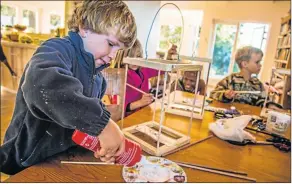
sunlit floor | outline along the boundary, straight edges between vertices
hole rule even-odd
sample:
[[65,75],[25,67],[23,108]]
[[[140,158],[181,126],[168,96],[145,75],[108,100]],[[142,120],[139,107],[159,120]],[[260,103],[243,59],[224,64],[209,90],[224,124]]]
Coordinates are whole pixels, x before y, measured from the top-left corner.
[[[16,94],[6,90],[1,87],[1,144],[2,146],[4,136],[12,117],[13,112],[15,103],[15,100]],[[2,173],[1,174],[1,182],[7,179],[9,176]]]

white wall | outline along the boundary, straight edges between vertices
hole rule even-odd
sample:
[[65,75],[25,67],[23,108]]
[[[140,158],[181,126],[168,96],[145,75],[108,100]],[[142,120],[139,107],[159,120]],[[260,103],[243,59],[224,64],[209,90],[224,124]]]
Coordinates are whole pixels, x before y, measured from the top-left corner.
[[37,13],[36,17],[36,33],[41,33],[46,34],[50,33],[50,13],[52,13],[57,14],[61,16],[61,26],[64,27],[65,4],[65,1],[1,1],[1,5],[7,5],[15,7],[17,7],[17,24],[22,24],[22,10],[26,9],[29,10],[33,11]]
[[[137,37],[141,43],[143,47],[144,56],[145,58],[145,47],[146,41],[151,24],[154,17],[156,13],[160,6],[161,1],[125,1],[125,2],[129,7],[131,11],[134,15],[136,20],[138,32]],[[157,41],[159,38],[160,31],[159,22],[159,17],[158,15],[153,26],[148,43],[148,58],[152,58],[156,57],[156,51]]]
[[269,81],[270,76],[271,72],[271,67],[273,66],[275,53],[276,52],[277,38],[279,34],[280,30],[280,26],[281,18],[286,15],[290,8],[290,1],[162,1],[162,4],[169,2],[174,3],[184,10],[203,10],[203,17],[201,33],[200,37],[199,50],[199,57],[208,57],[209,55],[208,50],[212,43],[211,37],[213,29],[213,19],[229,20],[233,20],[247,22],[258,22],[270,24],[270,32],[267,42],[266,54],[264,60],[262,71],[260,78],[263,81]]

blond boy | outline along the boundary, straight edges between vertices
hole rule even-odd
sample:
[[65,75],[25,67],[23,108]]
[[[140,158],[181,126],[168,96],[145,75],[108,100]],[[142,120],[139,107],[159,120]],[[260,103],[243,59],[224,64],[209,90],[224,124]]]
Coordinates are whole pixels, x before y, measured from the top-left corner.
[[56,38],[48,40],[39,47],[29,62],[22,77],[17,95],[15,109],[11,123],[6,132],[3,144],[0,149],[1,163],[1,172],[8,174],[14,174],[55,154],[62,152],[75,145],[71,139],[72,133],[76,129],[99,138],[101,149],[96,151],[95,156],[100,157],[102,161],[112,162],[116,156],[124,152],[124,136],[118,126],[110,119],[110,115],[101,100],[106,90],[106,83],[100,71],[109,65],[118,50],[131,47],[136,39],[137,30],[134,18],[126,4],[121,1],[84,1],[74,12],[69,25],[69,36],[62,38]]
[[[264,86],[261,81],[257,78],[252,76],[254,74],[259,74],[261,67],[261,61],[263,57],[263,53],[260,49],[253,47],[249,46],[245,46],[237,50],[235,57],[235,60],[238,65],[240,69],[240,73],[234,73],[220,81],[216,86],[214,90],[210,93],[210,97],[219,101],[226,102],[224,103],[234,102],[243,103],[256,106],[262,106],[265,100],[265,91]],[[261,92],[257,94],[251,93],[246,93],[238,94],[234,91],[257,91]]]

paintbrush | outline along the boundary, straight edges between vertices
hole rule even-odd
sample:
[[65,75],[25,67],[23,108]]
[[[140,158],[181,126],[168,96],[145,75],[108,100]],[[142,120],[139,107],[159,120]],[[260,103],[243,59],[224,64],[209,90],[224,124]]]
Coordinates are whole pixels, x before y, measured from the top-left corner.
[[[234,91],[235,93],[240,94],[259,94],[263,92],[261,91]],[[218,93],[223,93],[227,91],[228,90],[221,90],[219,91],[212,91]]]

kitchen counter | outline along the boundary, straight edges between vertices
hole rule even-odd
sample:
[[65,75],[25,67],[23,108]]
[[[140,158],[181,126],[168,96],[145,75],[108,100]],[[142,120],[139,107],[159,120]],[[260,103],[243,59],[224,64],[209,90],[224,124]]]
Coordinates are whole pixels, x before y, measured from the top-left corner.
[[[1,86],[3,86],[11,90],[17,90],[19,83],[20,79],[22,75],[26,65],[29,61],[36,50],[39,46],[40,45],[33,44],[29,44],[25,43],[8,41],[4,40],[1,40],[1,44],[5,55],[9,64],[14,71],[17,75],[16,77],[12,77],[7,67],[1,62]],[[11,78],[12,80],[14,82],[11,82]]]
[[11,41],[1,40],[1,45],[4,46],[12,47],[25,48],[36,49],[36,48],[40,46],[32,43],[30,44],[26,43],[16,42]]

